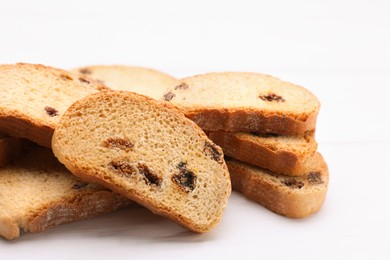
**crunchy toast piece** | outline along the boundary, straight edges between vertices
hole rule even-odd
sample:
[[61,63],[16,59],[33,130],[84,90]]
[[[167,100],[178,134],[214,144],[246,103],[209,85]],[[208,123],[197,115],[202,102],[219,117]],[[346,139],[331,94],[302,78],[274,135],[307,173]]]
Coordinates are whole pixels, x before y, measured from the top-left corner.
[[74,176],[61,164],[57,161],[50,149],[34,146],[26,154],[21,161],[17,161],[0,168],[0,235],[7,239],[16,239],[24,232],[40,232],[64,223],[67,223],[89,218],[124,207],[132,203],[131,201],[99,185],[84,182]]
[[320,108],[320,104],[317,98],[305,88],[285,82],[271,76],[254,73],[227,72],[223,73],[210,73],[181,79],[179,83],[164,94],[160,99],[170,102],[180,108],[187,117],[191,119],[206,131],[220,131],[271,133],[285,135],[304,135],[306,131],[311,131],[315,130],[317,116]]
[[155,99],[159,98],[166,92],[168,88],[177,84],[178,80],[171,76],[162,72],[153,69],[133,66],[113,65],[100,65],[96,66],[89,66],[70,70],[74,72],[80,73],[93,78],[104,83],[113,90],[123,90],[130,91],[145,95]]
[[294,177],[279,174],[275,174],[267,170],[246,164],[233,159],[226,161],[230,173],[233,189],[242,193],[248,198],[259,203],[270,210],[278,214],[294,218],[302,218],[310,215],[318,211],[324,202],[328,186],[329,176],[327,165],[320,153],[317,153],[313,159],[312,164],[306,170],[306,175]]
[[0,131],[12,136],[26,138],[46,147],[50,147],[52,134],[60,118],[66,109],[75,101],[89,94],[95,93],[101,90],[107,89],[107,87],[93,79],[87,78],[83,75],[75,74],[59,69],[36,64],[17,63],[13,65],[0,65]]
[[304,136],[284,136],[252,133],[236,132],[230,132],[218,131],[208,133],[209,138],[222,148],[225,155],[246,163],[273,171],[271,172],[294,176],[305,175],[305,171],[315,155],[317,148],[317,142],[315,141],[313,133],[309,133]]
[[96,182],[137,202],[155,213],[169,218],[192,231],[199,232],[206,232],[216,225],[221,218],[231,191],[230,179],[221,148],[215,145],[194,122],[188,119],[178,110],[169,104],[127,91],[104,91],[84,98],[76,102],[66,111],[54,133],[52,145],[54,153],[61,162],[74,174],[87,181]]

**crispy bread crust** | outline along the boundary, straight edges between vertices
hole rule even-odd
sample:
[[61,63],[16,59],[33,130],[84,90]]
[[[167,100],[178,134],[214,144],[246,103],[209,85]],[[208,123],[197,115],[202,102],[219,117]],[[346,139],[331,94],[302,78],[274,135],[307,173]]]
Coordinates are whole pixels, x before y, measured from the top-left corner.
[[[73,167],[66,165],[69,170],[75,175],[88,182],[92,182],[106,187],[113,191],[126,197],[149,209],[154,213],[158,215],[163,216],[168,218],[187,229],[197,233],[204,233],[208,231],[213,227],[220,221],[222,217],[222,213],[215,217],[213,221],[206,226],[195,223],[190,219],[182,215],[172,211],[172,209],[167,207],[163,205],[157,205],[156,207],[156,202],[152,200],[146,199],[142,193],[137,193],[133,192],[129,193],[123,191],[123,188],[119,187],[109,179],[103,180],[95,176],[99,173],[98,172],[94,172],[89,169],[81,169],[77,167]],[[226,192],[230,195],[231,190]]]
[[317,144],[313,137],[310,137],[310,150],[303,152],[302,151],[298,152],[287,149],[279,148],[281,149],[271,149],[271,148],[258,143],[253,140],[249,140],[242,138],[234,132],[228,132],[219,131],[215,132],[209,132],[209,136],[217,145],[221,146],[225,154],[226,155],[246,163],[271,170],[273,172],[293,176],[301,176],[306,174],[307,164],[311,162],[317,150]]
[[[317,153],[313,161],[312,168],[308,169],[307,172],[320,172],[323,183],[314,186],[298,188],[287,187],[278,181],[274,181],[266,175],[277,176],[266,170],[250,166],[246,164],[233,160],[227,162],[231,177],[233,189],[240,192],[249,199],[257,202],[272,211],[278,214],[293,218],[301,218],[306,217],[316,212],[320,209],[324,202],[327,190],[329,178],[328,168],[321,155]],[[255,173],[260,170],[261,174]],[[281,176],[279,178],[286,178]],[[289,177],[290,179],[295,177]]]
[[57,226],[61,224],[73,222],[94,217],[106,213],[111,212],[129,205],[133,202],[120,196],[110,191],[103,191],[91,192],[83,194],[76,198],[71,198],[67,201],[62,201],[54,203],[37,211],[37,213],[29,218],[28,229],[31,232],[41,232]]
[[3,111],[5,112],[0,112],[0,129],[5,133],[11,136],[19,137],[28,139],[33,141],[42,146],[50,148],[51,146],[51,138],[53,134],[54,130],[54,126],[45,125],[44,123],[39,120],[32,118],[27,117],[19,113],[15,112]]
[[267,114],[262,111],[251,110],[247,109],[241,110],[223,108],[219,109],[205,109],[201,110],[185,111],[185,115],[199,125],[204,131],[220,131],[243,132],[247,132],[270,133],[284,135],[304,135],[306,131],[311,131],[315,130],[318,112],[308,115],[301,120],[290,117],[286,114],[281,115],[277,114]]
[[19,225],[16,219],[11,218],[5,211],[0,209],[0,235],[9,240],[17,239],[24,232],[42,232],[62,224],[83,220],[98,216],[102,214],[114,211],[132,204],[130,200],[124,198],[110,191],[103,191],[91,192],[87,192],[76,197],[71,197],[66,200],[58,201],[47,205],[43,205],[41,209],[36,209],[27,221],[26,226],[24,228]]

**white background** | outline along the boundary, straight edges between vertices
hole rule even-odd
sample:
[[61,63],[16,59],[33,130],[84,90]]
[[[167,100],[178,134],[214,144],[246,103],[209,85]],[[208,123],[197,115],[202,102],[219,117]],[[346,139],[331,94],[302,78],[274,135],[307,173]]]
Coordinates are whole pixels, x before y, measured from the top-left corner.
[[170,258],[205,259],[221,257],[259,259],[390,259],[390,216],[389,195],[390,173],[387,162],[390,152],[390,104],[390,1],[311,1],[307,0],[287,1],[113,1],[0,1],[0,63],[30,62],[44,64],[68,69],[79,66],[97,64],[122,64],[152,67],[179,77],[211,71],[250,71],[267,73],[308,88],[318,96],[322,104],[317,126],[317,138],[320,150],[329,164],[331,179],[327,198],[321,212],[305,219],[294,220],[281,217],[246,199],[238,193],[233,192],[223,219],[217,227],[209,233],[201,235],[190,233],[180,227],[141,208],[127,209],[90,220],[61,226],[40,234],[24,234],[19,240],[11,242],[0,239],[0,259],[117,259],[166,259]]

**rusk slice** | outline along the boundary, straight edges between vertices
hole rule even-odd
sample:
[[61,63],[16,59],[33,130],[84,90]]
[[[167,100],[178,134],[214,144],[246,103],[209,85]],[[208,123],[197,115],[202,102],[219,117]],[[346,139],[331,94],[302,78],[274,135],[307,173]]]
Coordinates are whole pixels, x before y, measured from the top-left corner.
[[185,114],[189,118],[198,124],[205,131],[222,131],[272,133],[284,135],[303,135],[306,131],[315,129],[316,121],[320,106],[318,99],[310,92],[302,87],[285,82],[271,76],[253,73],[228,72],[224,73],[210,73],[182,79],[179,84],[173,87],[160,98],[178,106]]
[[41,65],[19,63],[14,65],[0,65],[0,130],[11,136],[27,138],[43,146],[50,147],[52,134],[56,125],[64,111],[75,101],[89,94],[98,92],[99,90],[106,89],[104,85],[81,75],[73,74],[66,71]]
[[135,201],[156,213],[167,217],[195,232],[206,232],[218,223],[222,215],[231,191],[230,179],[221,148],[214,144],[195,123],[188,119],[177,109],[165,102],[160,102],[144,96],[124,91],[104,91],[87,97],[74,103],[63,116],[53,135],[52,147],[57,158],[74,174],[87,181],[99,183]]
[[306,175],[305,171],[312,161],[317,149],[317,143],[312,132],[302,136],[279,136],[264,134],[237,132],[230,132],[219,131],[215,132],[209,132],[208,137],[223,149],[225,155],[246,163],[270,170],[276,173],[280,173],[292,176]]
[[303,218],[318,211],[321,207],[324,201],[328,185],[329,177],[327,165],[321,155],[317,153],[314,158],[311,166],[306,171],[306,175],[298,177],[294,177],[272,173],[272,172],[231,159],[226,161],[230,173],[233,189],[242,193],[248,198],[259,203],[270,210],[278,214],[294,218]]
[[114,90],[123,90],[130,91],[145,95],[155,99],[159,98],[166,92],[168,88],[177,85],[178,80],[171,76],[159,71],[152,69],[140,67],[116,65],[101,65],[99,66],[89,66],[72,70],[73,72],[77,72],[96,79],[103,82],[109,87]]
[[22,161],[15,161],[11,164],[0,168],[0,235],[7,239],[16,239],[24,232],[40,232],[59,225],[63,223],[67,223],[89,218],[99,215],[103,213],[112,211],[130,204],[130,200],[114,193],[103,187],[96,184],[91,184],[81,181],[74,176],[61,164],[57,160],[49,149],[36,146],[26,154]]
[[10,137],[4,134],[0,133],[0,167],[5,165],[18,156],[22,151],[22,144],[23,142],[21,138]]

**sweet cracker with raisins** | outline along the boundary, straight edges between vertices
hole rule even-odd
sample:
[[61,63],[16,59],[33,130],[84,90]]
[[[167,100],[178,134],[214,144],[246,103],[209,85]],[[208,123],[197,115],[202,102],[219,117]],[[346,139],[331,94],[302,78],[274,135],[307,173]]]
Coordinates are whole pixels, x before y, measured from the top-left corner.
[[71,73],[60,69],[37,64],[18,63],[9,65],[0,65],[0,131],[12,136],[26,138],[46,147],[50,147],[52,134],[61,116],[70,105],[77,100],[85,96],[108,88],[95,80],[88,78],[83,75]]
[[97,80],[103,83],[114,90],[125,90],[148,96],[155,99],[160,98],[163,93],[165,93],[168,88],[176,85],[178,81],[177,79],[165,73],[154,69],[142,67],[118,65],[96,65],[94,66],[90,66],[79,68],[75,68],[70,72],[80,73]]
[[321,154],[316,153],[311,162],[303,172],[302,176],[289,176],[281,174],[276,174],[270,171],[257,167],[232,159],[226,160],[231,178],[233,189],[242,193],[248,198],[281,215],[294,218],[301,218],[306,217],[318,211],[324,202],[328,186],[329,178],[328,167]]
[[23,232],[40,232],[57,226],[61,224],[77,221],[89,218],[124,207],[133,203],[129,200],[99,185],[82,181],[71,174],[54,156],[51,150],[35,145],[31,145],[25,155],[14,162],[0,168],[0,235],[7,239],[17,239]]
[[177,85],[172,87],[162,95],[160,99],[172,103],[182,110],[186,116],[195,122],[205,131],[219,131],[268,133],[286,135],[299,135],[303,136],[305,132],[315,130],[317,116],[321,105],[318,100],[311,92],[304,88],[278,79],[268,75],[253,73],[231,72],[219,73],[209,73],[181,79]]
[[230,178],[224,159],[222,149],[213,143],[195,123],[185,117],[182,112],[170,104],[127,91],[103,91],[88,96],[74,103],[64,114],[54,132],[52,146],[55,155],[72,173],[86,181],[100,184],[148,208],[155,213],[169,218],[190,230],[197,232],[206,232],[213,228],[221,219],[231,192]]

